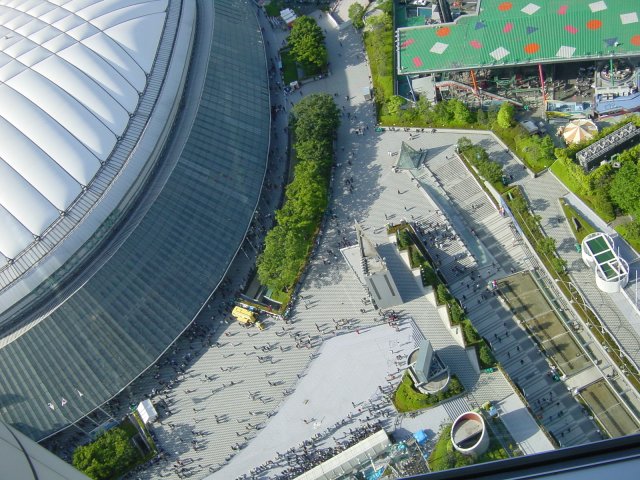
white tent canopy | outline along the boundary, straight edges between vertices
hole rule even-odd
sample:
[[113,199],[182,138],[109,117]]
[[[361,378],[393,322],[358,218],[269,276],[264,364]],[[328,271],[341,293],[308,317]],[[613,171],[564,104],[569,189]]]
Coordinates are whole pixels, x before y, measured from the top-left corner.
[[153,405],[149,399],[146,399],[138,404],[137,410],[142,420],[145,425],[149,423],[153,422],[157,419],[158,415]]
[[583,119],[579,119],[571,122],[564,128],[563,137],[567,144],[576,144],[592,138],[598,132],[598,128],[591,120]]

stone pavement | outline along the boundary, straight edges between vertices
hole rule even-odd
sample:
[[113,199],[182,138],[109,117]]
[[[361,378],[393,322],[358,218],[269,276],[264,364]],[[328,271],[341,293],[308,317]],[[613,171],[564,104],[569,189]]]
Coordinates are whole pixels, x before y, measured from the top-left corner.
[[[249,448],[244,449],[229,465],[211,478],[220,479],[237,477],[247,472],[247,466],[256,466],[276,459],[276,452],[284,452],[317,434],[321,437],[315,441],[316,449],[335,445],[336,439],[348,436],[348,430],[354,423],[363,422],[372,415],[363,406],[380,396],[380,386],[387,386],[387,378],[391,375],[397,375],[401,364],[405,363],[407,357],[416,347],[411,326],[407,324],[397,331],[384,325],[349,332],[326,340],[317,352],[317,357],[311,364],[291,395],[285,399],[277,414],[251,443]],[[277,466],[261,474],[255,474],[253,478],[271,478],[281,473],[282,466]],[[377,411],[374,415],[382,420],[388,431],[393,424],[392,420],[381,415],[391,413],[389,406],[384,411]],[[423,429],[433,423],[433,411],[428,419],[423,417]],[[342,425],[344,419],[350,420]]]
[[[462,134],[439,129],[436,133],[408,133],[385,132],[385,136],[394,134],[407,141],[416,149],[428,149],[427,158],[421,167],[411,171],[411,175],[434,201],[443,214],[422,216],[413,218],[425,231],[425,242],[441,273],[448,281],[451,292],[467,309],[469,317],[482,336],[486,338],[503,367],[525,395],[530,405],[542,424],[560,440],[562,445],[575,445],[599,439],[595,425],[585,416],[582,410],[563,385],[553,382],[549,376],[549,362],[513,317],[509,309],[486,287],[490,281],[524,269],[532,268],[521,242],[515,233],[510,219],[501,215],[455,154],[453,147]],[[508,158],[490,135],[464,132],[466,136],[476,144],[481,145],[494,156]],[[511,165],[505,170],[514,180],[528,178],[522,167]],[[570,432],[563,433],[568,422],[574,425]],[[494,400],[500,399],[496,389]]]
[[[404,189],[409,179],[393,173],[383,152],[398,148],[401,134],[373,135],[374,105],[361,97],[361,87],[370,83],[359,36],[351,28],[338,33],[324,16],[320,14],[319,23],[326,31],[333,73],[329,78],[303,85],[303,95],[317,91],[336,93],[336,101],[344,111],[344,121],[338,136],[338,167],[334,181],[332,208],[337,220],[330,223],[322,238],[303,284],[301,300],[294,307],[291,326],[271,325],[263,332],[246,332],[237,325],[228,327],[220,348],[209,349],[193,367],[193,372],[180,387],[185,393],[176,392],[173,399],[171,422],[175,426],[172,430],[165,420],[158,435],[170,451],[176,450],[180,459],[191,459],[203,469],[193,472],[200,476],[209,469],[215,470],[227,464],[233,475],[253,466],[232,458],[236,451],[231,449],[236,443],[252,448],[251,441],[260,425],[266,424],[267,416],[286,406],[285,390],[296,387],[299,373],[307,368],[312,350],[296,348],[298,337],[312,338],[313,348],[319,344],[319,331],[335,317],[352,319],[364,327],[374,324],[375,312],[361,301],[365,294],[347,267],[327,252],[327,248],[337,250],[339,241],[353,241],[353,220],[360,220],[386,242],[382,227],[387,221],[385,217],[398,219],[411,208],[413,216],[433,214],[420,189],[413,190],[398,203],[396,180],[401,181]],[[413,279],[406,276],[400,281],[412,300],[403,306],[405,318],[412,317],[437,348],[442,348],[444,359],[470,390],[469,399],[475,404],[512,397],[514,392],[501,374],[475,375],[465,353],[455,343],[443,326],[437,314],[416,289]],[[210,433],[197,443],[202,446],[195,452],[183,446],[193,437],[186,434],[192,428]],[[215,393],[200,392],[204,376],[220,376],[212,381]],[[535,442],[533,433],[531,451],[547,450],[551,446],[544,438]],[[470,403],[463,400],[449,407],[448,416],[455,416]],[[267,40],[273,49],[280,41],[265,27]],[[348,193],[344,180],[353,178],[355,194]],[[355,135],[349,132],[353,126],[365,127],[365,135]],[[401,271],[399,259],[390,252],[388,261]],[[174,476],[175,472],[166,467],[154,473],[163,476]],[[528,414],[522,404],[515,401],[510,407]],[[176,430],[184,433],[184,442],[175,442]],[[285,101],[296,103],[299,97],[295,94]],[[401,425],[416,426],[412,421],[403,420]],[[269,348],[265,355],[253,348]],[[221,468],[220,475],[227,477],[226,468]],[[213,439],[209,445],[205,442],[209,436]],[[268,359],[261,363],[259,356]],[[190,403],[198,406],[189,408]]]

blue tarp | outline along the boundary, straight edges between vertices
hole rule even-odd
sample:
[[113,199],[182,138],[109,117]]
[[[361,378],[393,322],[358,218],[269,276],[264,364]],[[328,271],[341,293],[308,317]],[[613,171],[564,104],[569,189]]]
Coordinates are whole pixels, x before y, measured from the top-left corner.
[[373,471],[369,474],[367,474],[366,479],[369,480],[377,480],[381,477],[385,470],[385,467],[381,467],[380,469]]
[[422,430],[418,431],[413,434],[414,439],[416,440],[418,444],[422,444],[426,442],[428,438],[426,433]]
[[604,114],[621,111],[632,112],[640,109],[640,93],[636,93],[629,96],[619,96],[612,100],[597,101],[595,111],[600,114]]

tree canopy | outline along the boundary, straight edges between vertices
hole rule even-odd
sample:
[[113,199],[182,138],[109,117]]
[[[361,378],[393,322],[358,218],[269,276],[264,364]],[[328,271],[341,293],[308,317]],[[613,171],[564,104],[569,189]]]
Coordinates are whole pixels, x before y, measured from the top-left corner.
[[509,128],[514,125],[515,119],[515,109],[514,105],[509,102],[503,102],[498,110],[496,122],[502,128]]
[[612,200],[624,211],[636,216],[640,216],[640,168],[637,162],[631,160],[623,163],[611,182],[609,193]]
[[130,436],[122,427],[116,427],[104,433],[93,442],[79,447],[74,451],[72,460],[73,466],[93,479],[98,480],[111,478],[126,469],[126,467],[135,462],[139,455],[137,450],[131,443]]
[[336,130],[340,123],[340,111],[333,100],[332,96],[325,94],[313,94],[306,97],[293,107],[293,121],[295,129],[296,141],[301,142],[310,140],[323,141],[332,141]]
[[291,47],[291,52],[297,62],[301,64],[307,73],[317,73],[326,67],[328,60],[328,53],[324,43],[324,35],[321,29],[313,18],[306,16],[300,16],[293,24],[288,40]]
[[276,291],[288,291],[295,282],[298,274],[303,266],[312,241],[328,202],[328,188],[333,156],[333,139],[340,122],[340,111],[329,94],[314,94],[305,98],[294,107],[292,114],[296,142],[294,146],[298,162],[294,169],[294,179],[285,189],[285,204],[276,213],[276,226],[266,235],[264,251],[258,257],[258,276],[262,284]]
[[365,12],[365,8],[361,4],[356,2],[351,5],[348,10],[348,14],[349,18],[352,22],[352,25],[357,29],[363,29],[364,25],[363,17]]

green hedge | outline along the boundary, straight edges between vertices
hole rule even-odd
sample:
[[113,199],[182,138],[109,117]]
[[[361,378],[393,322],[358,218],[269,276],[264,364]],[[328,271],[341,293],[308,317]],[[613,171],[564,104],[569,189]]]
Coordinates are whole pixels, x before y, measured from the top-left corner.
[[463,386],[455,375],[451,375],[448,387],[446,391],[442,391],[435,394],[424,394],[418,391],[415,387],[408,372],[405,372],[404,376],[393,397],[393,402],[398,412],[404,413],[432,407],[447,399],[460,394],[465,391]]
[[367,18],[364,36],[364,43],[371,70],[375,101],[379,111],[394,94],[394,67],[393,63],[394,47],[394,38],[393,23],[391,15],[386,13],[372,15]]
[[276,226],[266,235],[264,251],[258,256],[257,271],[260,282],[275,292],[290,292],[304,266],[307,257],[312,247],[315,236],[328,203],[328,191],[331,168],[333,160],[333,140],[340,121],[340,113],[330,94],[314,94],[306,97],[294,107],[292,120],[296,141],[294,146],[298,161],[294,169],[294,179],[285,189],[285,201],[281,209],[276,212]]

